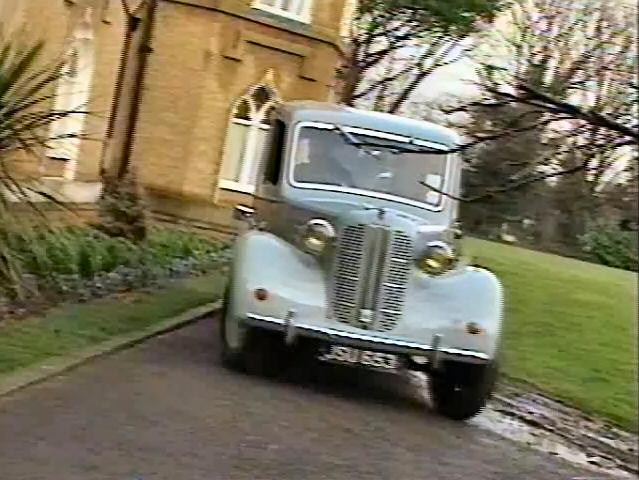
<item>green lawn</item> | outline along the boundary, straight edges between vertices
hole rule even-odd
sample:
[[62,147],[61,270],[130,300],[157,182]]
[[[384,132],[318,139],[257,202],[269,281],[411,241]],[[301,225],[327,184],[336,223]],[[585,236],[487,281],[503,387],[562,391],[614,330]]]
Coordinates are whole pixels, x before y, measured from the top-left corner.
[[101,299],[84,304],[71,304],[58,307],[41,317],[16,321],[0,327],[0,374],[37,363],[47,358],[62,355],[106,340],[117,335],[143,329],[153,324],[184,312],[189,309],[219,299],[226,280],[222,272],[203,276],[177,281],[162,289],[151,293],[133,293],[114,298]]
[[499,275],[505,287],[507,311],[504,332],[504,372],[510,377],[530,383],[547,393],[587,411],[607,418],[622,426],[633,430],[637,430],[637,276],[633,273],[515,247],[468,238],[465,248],[476,263],[486,266]]

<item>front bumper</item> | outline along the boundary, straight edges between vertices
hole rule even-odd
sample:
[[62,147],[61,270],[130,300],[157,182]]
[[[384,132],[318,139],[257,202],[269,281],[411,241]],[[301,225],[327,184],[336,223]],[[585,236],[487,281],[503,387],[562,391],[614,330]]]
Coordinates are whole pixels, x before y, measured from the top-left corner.
[[366,334],[343,331],[332,328],[316,326],[297,322],[292,314],[283,319],[249,313],[242,321],[247,326],[283,332],[286,343],[292,344],[297,337],[311,338],[336,344],[345,345],[368,350],[411,356],[419,356],[428,358],[430,365],[435,368],[443,360],[451,360],[482,364],[489,362],[490,357],[484,353],[475,351],[440,347],[441,336],[435,334],[430,345],[390,338],[383,338]]

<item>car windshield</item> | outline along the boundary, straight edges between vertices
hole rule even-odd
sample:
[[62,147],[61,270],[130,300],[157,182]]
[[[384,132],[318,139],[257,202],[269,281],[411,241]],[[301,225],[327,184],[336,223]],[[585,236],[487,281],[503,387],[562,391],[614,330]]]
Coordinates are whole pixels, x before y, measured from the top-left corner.
[[[379,133],[367,130],[345,128],[333,126],[304,126],[300,129],[295,150],[293,166],[293,181],[298,184],[309,184],[340,188],[357,193],[372,192],[391,195],[434,206],[440,205],[442,197],[440,191],[444,186],[448,155],[432,151],[425,147],[426,142],[417,141],[412,145],[403,137]],[[424,184],[434,187],[428,189]]]

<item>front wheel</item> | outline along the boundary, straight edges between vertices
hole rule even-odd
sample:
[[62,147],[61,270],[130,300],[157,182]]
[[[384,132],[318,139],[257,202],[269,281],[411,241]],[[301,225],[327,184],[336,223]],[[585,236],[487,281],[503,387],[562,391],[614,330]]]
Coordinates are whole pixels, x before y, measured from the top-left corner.
[[491,396],[496,382],[498,368],[495,364],[479,365],[456,362],[445,362],[443,370],[432,375],[429,382],[431,398],[437,411],[441,414],[454,420],[466,420],[478,414],[484,407]]
[[240,371],[245,370],[246,341],[242,343],[239,348],[234,348],[229,344],[227,336],[227,322],[229,321],[227,317],[227,311],[230,299],[230,287],[227,287],[224,295],[220,321],[220,327],[219,329],[221,345],[221,356],[222,362],[226,367]]
[[285,360],[285,352],[283,337],[272,332],[262,330],[255,328],[248,328],[238,337],[240,341],[238,346],[234,347],[229,343],[228,336],[229,323],[237,321],[227,316],[227,309],[230,299],[230,289],[227,289],[224,298],[224,305],[221,313],[220,324],[221,353],[222,363],[227,367],[235,370],[253,374],[259,374],[269,376],[275,376],[284,368]]
[[220,332],[222,346],[221,357],[223,365],[231,369],[241,371],[245,371],[245,353],[244,348],[236,349],[230,346],[226,338],[226,321],[223,317],[220,321]]

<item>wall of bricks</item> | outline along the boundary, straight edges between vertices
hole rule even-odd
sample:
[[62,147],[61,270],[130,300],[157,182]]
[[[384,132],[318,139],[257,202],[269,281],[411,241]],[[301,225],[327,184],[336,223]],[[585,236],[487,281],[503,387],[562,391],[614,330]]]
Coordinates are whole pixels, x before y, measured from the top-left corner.
[[[275,86],[282,100],[314,99],[328,101],[340,55],[337,46],[326,41],[213,9],[163,1],[158,12],[152,54],[149,62],[133,157],[143,182],[157,210],[204,220],[220,225],[232,223],[228,207],[238,202],[251,203],[250,196],[218,189],[218,179],[227,126],[234,101],[263,79],[268,71],[272,71]],[[316,12],[317,21],[325,27],[331,24],[334,35],[338,36],[340,15],[343,0],[324,0]],[[168,198],[180,199],[169,207]]]

